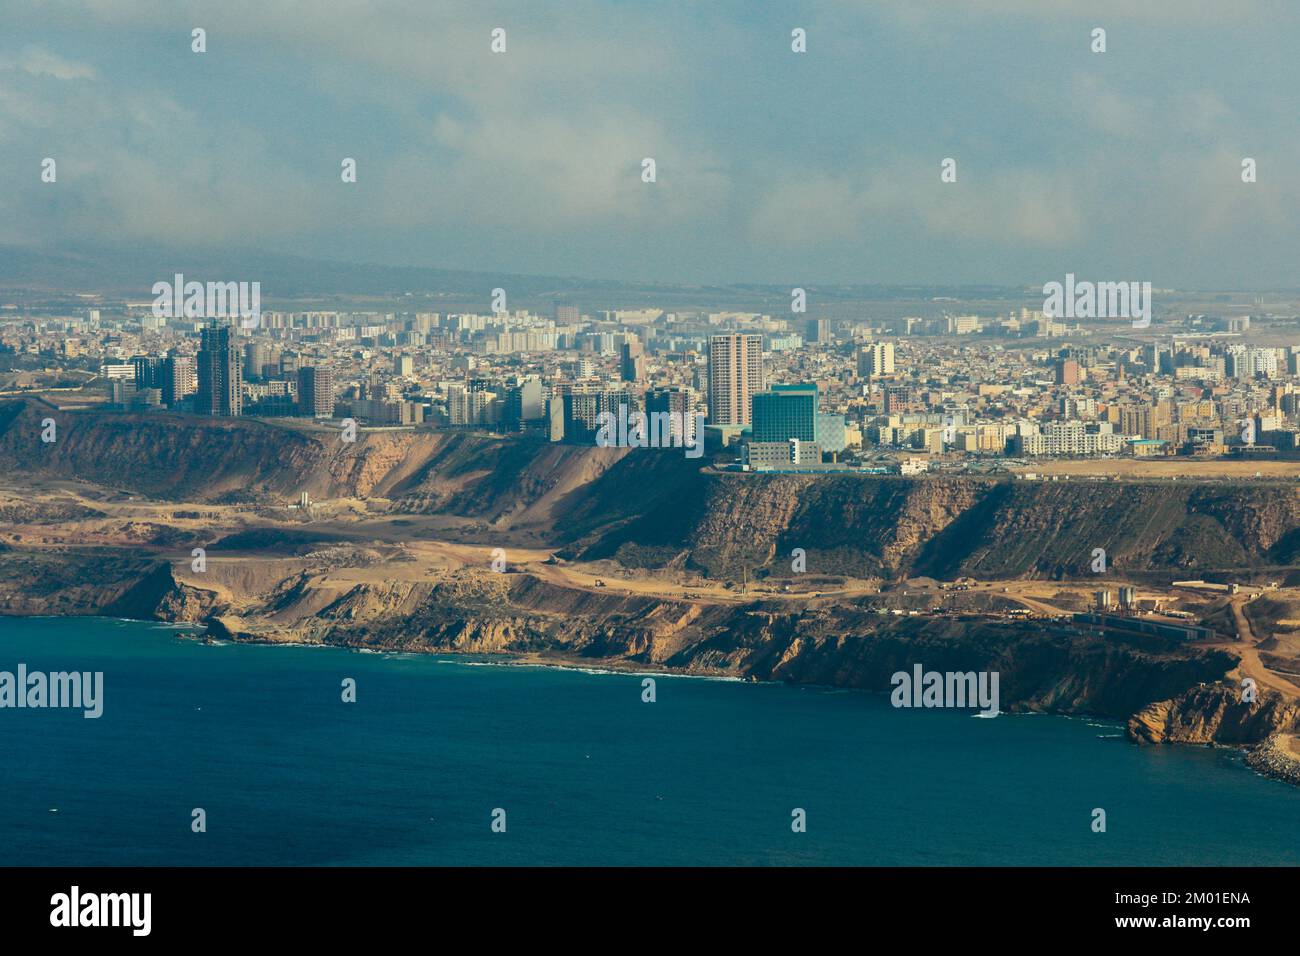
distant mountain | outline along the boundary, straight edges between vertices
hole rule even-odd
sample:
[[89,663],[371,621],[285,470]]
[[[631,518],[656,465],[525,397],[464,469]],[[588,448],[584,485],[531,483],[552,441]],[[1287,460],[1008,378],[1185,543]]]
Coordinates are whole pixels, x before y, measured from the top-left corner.
[[400,295],[411,292],[473,292],[485,295],[495,286],[509,285],[525,292],[560,291],[571,286],[592,284],[583,281],[426,268],[337,262],[251,249],[213,249],[111,245],[83,245],[48,249],[0,246],[0,287],[51,291],[114,294],[130,297],[145,297],[154,282],[179,272],[204,281],[260,281],[266,291],[286,297],[308,294],[377,295]]
[[[787,286],[755,284],[697,286],[341,262],[247,248],[215,249],[89,243],[49,248],[0,245],[0,289],[14,297],[44,299],[96,294],[108,301],[139,301],[150,297],[153,284],[179,273],[201,281],[260,281],[264,306],[292,303],[301,308],[312,304],[340,306],[339,298],[433,309],[486,308],[493,288],[506,288],[510,307],[542,308],[556,302],[573,302],[587,310],[652,306],[666,309],[721,308],[760,311],[789,310],[790,290]],[[1023,298],[1025,290],[986,286],[943,287],[844,285],[807,287],[814,316],[818,305],[888,300],[924,302],[943,295],[964,300],[1002,300]]]

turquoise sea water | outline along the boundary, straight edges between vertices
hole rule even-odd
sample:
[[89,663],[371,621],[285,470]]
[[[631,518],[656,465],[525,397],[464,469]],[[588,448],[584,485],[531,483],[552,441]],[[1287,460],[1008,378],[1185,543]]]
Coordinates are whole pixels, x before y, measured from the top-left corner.
[[[1254,775],[1233,751],[1192,748],[1139,748],[1124,741],[1120,722],[1037,716],[976,719],[967,712],[894,710],[885,695],[660,676],[656,703],[642,703],[640,676],[466,663],[463,659],[357,653],[329,648],[206,645],[176,638],[172,626],[94,619],[0,619],[0,669],[104,671],[104,716],[87,721],[78,710],[0,710],[0,865],[539,864],[638,865],[691,864],[1292,864],[1300,862],[1300,789]],[[191,809],[207,811],[207,833],[191,833]],[[357,703],[340,702],[343,678],[357,681]],[[790,831],[794,807],[807,811],[807,833]],[[492,810],[506,809],[506,833],[490,831]],[[1092,809],[1107,813],[1107,833],[1091,832]]]

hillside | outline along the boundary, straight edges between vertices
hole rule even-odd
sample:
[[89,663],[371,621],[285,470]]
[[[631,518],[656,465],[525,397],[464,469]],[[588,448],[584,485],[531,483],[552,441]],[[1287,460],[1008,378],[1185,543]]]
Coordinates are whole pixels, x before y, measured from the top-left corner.
[[[315,498],[394,497],[398,511],[446,513],[493,519],[543,498],[556,487],[581,485],[626,452],[616,449],[586,449],[496,438],[464,432],[414,431],[360,431],[356,442],[343,442],[337,430],[305,422],[266,422],[251,418],[222,419],[164,413],[118,413],[93,410],[57,412],[35,400],[0,402],[0,459],[5,471],[39,477],[74,479],[166,501],[217,502],[292,501],[305,491]],[[53,417],[57,427],[56,442],[41,441],[42,420]]]
[[[319,424],[92,411],[58,412],[31,399],[0,403],[0,615],[91,614],[205,624],[215,637],[442,653],[503,654],[529,659],[731,675],[886,692],[892,673],[920,661],[933,669],[998,671],[1004,708],[1128,717],[1134,741],[1257,744],[1255,762],[1267,772],[1300,780],[1300,596],[1294,564],[1300,548],[1300,497],[1290,483],[1029,481],[955,476],[765,475],[718,472],[679,453],[560,445],[523,437],[428,429],[361,432],[353,444]],[[1099,585],[1130,584],[1175,615],[1201,621],[1214,633],[1198,642],[1125,634],[1072,622]],[[1237,593],[1175,590],[1170,581],[1189,576],[1244,584]],[[1238,690],[1247,675],[1259,682],[1261,706],[1242,706]],[[1109,570],[1099,577],[1089,568],[1094,548],[1106,549]],[[40,441],[42,418],[59,424],[55,443]],[[806,552],[806,572],[790,568],[795,548]],[[295,507],[303,491],[314,504]]]
[[[1189,576],[1215,571],[1286,567],[1294,562],[1300,519],[1300,492],[1294,486],[1148,483],[1031,482],[954,477],[898,478],[855,476],[698,475],[669,496],[659,495],[630,520],[586,542],[579,553],[585,558],[614,557],[630,565],[662,564],[681,554],[710,575],[737,577],[742,564],[788,578],[792,549],[805,549],[808,572],[891,578],[921,575],[944,579],[967,576],[985,579],[1090,577],[1093,549],[1104,548],[1111,569]],[[588,502],[574,509],[590,523],[598,502]],[[613,469],[594,488],[618,476]]]
[[[37,402],[0,403],[0,458],[6,470],[29,479],[72,479],[165,501],[287,503],[307,491],[315,500],[364,498],[384,513],[457,518],[464,532],[486,540],[523,533],[584,560],[613,559],[630,568],[683,566],[716,578],[739,578],[742,573],[789,577],[792,549],[805,549],[808,572],[894,580],[910,576],[1061,579],[1089,577],[1093,549],[1104,548],[1110,569],[1164,578],[1239,571],[1285,576],[1300,553],[1300,489],[1289,483],[1035,482],[950,476],[907,478],[850,475],[802,476],[718,474],[676,453],[557,445],[534,439],[431,430],[361,432],[356,443],[344,443],[333,429],[308,425],[91,411],[55,413]],[[56,443],[40,441],[40,421],[47,416],[59,423]]]

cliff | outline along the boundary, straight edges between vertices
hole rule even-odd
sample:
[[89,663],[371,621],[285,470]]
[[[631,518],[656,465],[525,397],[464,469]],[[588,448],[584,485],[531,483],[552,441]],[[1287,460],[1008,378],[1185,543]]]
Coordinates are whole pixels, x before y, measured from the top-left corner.
[[1131,717],[1127,729],[1129,738],[1139,743],[1171,743],[1249,747],[1245,760],[1248,766],[1262,774],[1294,784],[1300,784],[1300,750],[1295,733],[1300,729],[1300,703],[1272,691],[1262,691],[1255,702],[1241,701],[1239,687],[1228,683],[1214,683],[1195,687],[1173,698],[1152,703]]
[[1128,722],[1128,737],[1140,743],[1167,743],[1244,745],[1257,743],[1277,733],[1294,731],[1300,723],[1300,704],[1293,700],[1286,701],[1276,692],[1263,690],[1256,701],[1248,703],[1241,700],[1239,688],[1227,683],[1210,683],[1194,687],[1172,698],[1152,703],[1133,715]]
[[[0,403],[0,454],[8,467],[0,508],[0,614],[94,614],[208,623],[214,633],[242,640],[297,641],[420,651],[515,654],[889,692],[891,674],[920,662],[928,669],[999,672],[1003,708],[1130,717],[1129,736],[1143,742],[1251,744],[1278,738],[1266,759],[1281,762],[1300,704],[1272,692],[1244,707],[1223,682],[1245,654],[1255,674],[1300,674],[1300,599],[1285,588],[1258,598],[1198,597],[1187,604],[1243,641],[1206,647],[1090,633],[1063,620],[1087,596],[1081,587],[987,587],[995,579],[1096,580],[1089,567],[1094,547],[1125,580],[1156,586],[1182,576],[1289,581],[1300,545],[1300,489],[1284,483],[1031,482],[960,476],[768,475],[713,472],[679,453],[553,445],[532,439],[431,430],[362,432],[354,444],[319,426],[150,414],[57,413],[23,401]],[[499,545],[526,556],[525,569],[493,574],[482,552]],[[963,576],[986,582],[967,592],[938,589],[915,578]],[[303,490],[330,505],[318,515],[284,508]],[[200,543],[210,552],[204,573],[189,572],[189,548]],[[789,561],[795,547],[806,552],[807,574],[795,582]],[[60,423],[57,442],[39,441],[43,416]],[[768,590],[750,598],[731,585],[743,576]],[[1044,616],[1032,622],[1003,615],[1012,608]],[[575,565],[543,563],[552,549]],[[804,590],[783,597],[783,582]]]
[[[1105,549],[1110,567],[1126,572],[1184,576],[1235,570],[1288,570],[1300,548],[1300,489],[1291,484],[1035,482],[953,476],[906,478],[835,474],[821,476],[716,474],[675,452],[554,445],[532,439],[429,430],[361,432],[356,443],[344,443],[332,429],[248,420],[89,411],[61,413],[22,401],[0,404],[0,457],[28,476],[73,478],[170,501],[287,501],[306,491],[315,499],[372,497],[394,513],[446,515],[470,521],[484,536],[511,529],[531,530],[577,558],[613,558],[630,567],[661,567],[677,562],[715,577],[737,577],[743,567],[751,574],[787,576],[793,548],[805,549],[809,572],[871,577],[1065,578],[1089,575],[1093,549]],[[40,420],[48,415],[59,423],[58,441],[40,442]]]
[[[1234,569],[1264,568],[1291,562],[1300,532],[1300,490],[1291,485],[1261,486],[1153,483],[1032,482],[961,477],[894,478],[852,475],[697,475],[677,483],[671,496],[653,495],[626,521],[580,543],[574,553],[587,558],[614,557],[634,565],[661,562],[689,553],[690,564],[716,576],[737,576],[740,565],[787,577],[792,548],[804,548],[809,572],[889,577],[1065,578],[1089,575],[1093,548],[1105,549],[1109,568],[1174,576]],[[613,468],[595,486],[620,477]],[[578,511],[591,525],[591,504]]]
[[199,589],[177,581],[170,564],[161,563],[97,612],[105,616],[147,620],[197,623],[207,620],[224,605],[216,591]]
[[[1220,680],[1237,659],[1224,651],[1153,642],[1103,639],[1064,626],[992,619],[980,615],[896,616],[877,608],[837,605],[809,608],[790,602],[764,601],[706,604],[603,590],[561,587],[528,574],[462,569],[433,579],[342,580],[338,574],[302,572],[263,585],[263,593],[215,608],[210,621],[215,633],[243,640],[300,641],[389,650],[528,655],[599,662],[605,666],[647,667],[889,692],[892,674],[921,662],[928,670],[999,671],[1003,709],[1124,716],[1199,682]],[[166,580],[159,574],[149,590],[149,606],[164,605],[152,595]]]

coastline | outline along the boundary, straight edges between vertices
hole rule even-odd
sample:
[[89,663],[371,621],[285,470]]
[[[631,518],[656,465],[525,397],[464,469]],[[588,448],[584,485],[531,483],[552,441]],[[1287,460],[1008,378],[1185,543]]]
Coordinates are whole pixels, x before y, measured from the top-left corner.
[[[1239,840],[1269,851],[1273,865],[1295,863],[1294,841],[1267,842],[1294,831],[1298,792],[1241,770],[1241,760],[1188,749],[1138,754],[1083,719],[973,724],[964,712],[899,712],[883,697],[778,685],[747,693],[730,682],[661,682],[658,706],[644,706],[637,676],[608,681],[554,667],[529,674],[507,666],[457,667],[457,656],[353,655],[205,648],[141,623],[45,620],[6,628],[6,654],[44,654],[61,667],[100,652],[120,678],[121,701],[93,738],[70,721],[24,712],[22,730],[49,735],[50,745],[19,768],[4,820],[68,854],[91,852],[96,863],[143,863],[338,862],[355,857],[358,833],[381,835],[369,859],[396,864],[486,860],[523,853],[575,864],[806,862],[903,865],[933,861],[940,833],[947,859],[969,865],[1005,865],[1008,844],[1026,836],[1015,862],[1070,865],[1080,852],[1101,853],[1117,864],[1209,864]],[[236,840],[193,840],[177,808],[201,806],[222,822],[243,809]],[[1205,842],[1180,847],[1167,834],[1187,831],[1225,801],[1248,809],[1249,827],[1219,816]],[[49,781],[88,759],[96,778],[84,792],[73,781],[51,794]],[[1122,824],[1110,838],[1093,835],[1085,808],[1098,806]],[[514,841],[487,837],[489,807],[507,808]],[[788,835],[791,807],[807,808],[810,841]],[[959,814],[975,797],[993,822],[971,829]],[[343,706],[336,689],[344,674],[357,678],[360,704]],[[150,727],[161,759],[129,757]],[[180,819],[165,845],[151,844],[146,835],[172,816]],[[367,771],[339,778],[339,754]],[[266,707],[266,687],[276,687],[280,706]],[[1082,810],[1070,793],[1076,785],[1088,797]]]
[[[593,675],[689,678],[736,683],[786,685],[838,691],[873,692],[868,689],[824,683],[765,679],[722,668],[682,669],[613,657],[596,659],[562,652],[508,651],[484,653],[480,651],[463,652],[447,647],[376,648],[322,641],[282,640],[228,628],[221,621],[195,622],[174,622],[93,614],[85,615],[32,615],[31,619],[71,620],[77,617],[148,625],[155,629],[169,631],[181,639],[214,646],[233,644],[312,648],[329,648],[356,653],[432,656],[471,666],[524,667],[577,671]],[[1184,703],[1195,694],[1190,691],[1180,699],[1154,702],[1129,715],[1084,713],[1038,707],[1010,706],[1004,714],[1037,713],[1073,718],[1097,718],[1129,723],[1129,732],[1123,735],[1132,743],[1148,743],[1226,746],[1245,751],[1247,766],[1264,775],[1300,787],[1300,743],[1290,753],[1279,739],[1285,735],[1275,728],[1264,740],[1217,741],[1211,736],[1193,737],[1153,733],[1155,727],[1143,728],[1146,733],[1135,733],[1134,723],[1153,710],[1159,714]]]
[[1296,749],[1300,742],[1294,734],[1277,734],[1270,737],[1247,752],[1245,762],[1250,768],[1265,776],[1300,787],[1300,754]]

